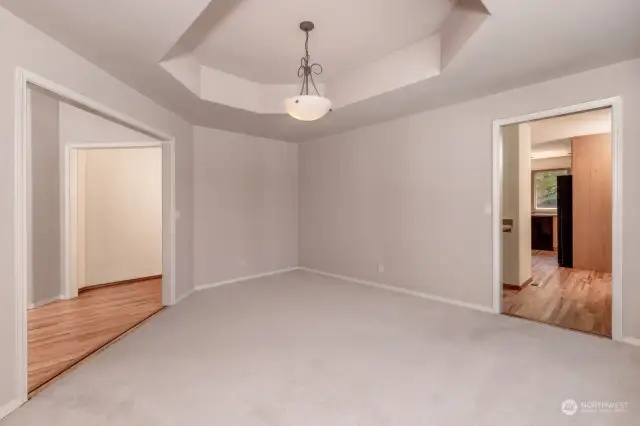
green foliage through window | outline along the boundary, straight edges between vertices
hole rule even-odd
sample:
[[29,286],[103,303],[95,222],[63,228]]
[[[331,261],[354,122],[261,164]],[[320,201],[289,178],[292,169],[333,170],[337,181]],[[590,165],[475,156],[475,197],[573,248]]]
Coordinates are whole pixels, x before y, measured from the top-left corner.
[[563,169],[559,170],[539,171],[533,173],[534,201],[534,209],[557,209],[557,177],[569,174],[567,169]]

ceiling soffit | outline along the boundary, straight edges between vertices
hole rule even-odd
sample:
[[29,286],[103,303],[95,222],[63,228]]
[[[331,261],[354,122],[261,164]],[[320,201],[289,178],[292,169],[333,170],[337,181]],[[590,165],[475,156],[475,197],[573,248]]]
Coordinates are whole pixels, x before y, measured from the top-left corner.
[[[480,0],[457,0],[438,25],[437,30],[426,37],[392,52],[339,74],[334,74],[318,85],[319,91],[332,100],[334,110],[438,76],[448,65],[490,15]],[[215,36],[215,27],[240,8],[243,0],[219,0],[209,4],[160,62],[161,67],[175,79],[204,101],[259,114],[286,114],[283,99],[300,94],[300,84],[296,82],[281,84],[262,83],[204,65],[196,53],[204,42]],[[313,56],[313,44],[310,52]],[[356,50],[352,55],[359,55]]]

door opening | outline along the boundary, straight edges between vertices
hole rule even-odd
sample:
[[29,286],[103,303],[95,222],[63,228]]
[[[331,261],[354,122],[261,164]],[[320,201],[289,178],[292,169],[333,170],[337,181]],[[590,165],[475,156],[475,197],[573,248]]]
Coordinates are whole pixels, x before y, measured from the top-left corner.
[[[53,309],[74,300],[64,300],[74,296],[69,290],[67,276],[72,275],[67,262],[70,258],[66,245],[72,245],[66,236],[69,229],[71,212],[67,210],[69,174],[65,173],[66,159],[79,150],[78,141],[90,142],[92,149],[132,148],[130,139],[123,135],[137,133],[142,139],[133,139],[138,148],[155,149],[160,167],[157,187],[160,198],[157,207],[159,231],[156,237],[160,242],[154,257],[160,258],[161,282],[155,282],[157,307],[175,304],[175,167],[173,138],[140,122],[48,80],[19,68],[17,72],[16,97],[16,154],[17,158],[16,179],[16,250],[18,254],[16,287],[17,321],[16,369],[20,372],[17,385],[23,402],[37,385],[54,368],[68,368],[79,360],[73,357],[61,357],[61,362],[53,362],[49,356],[48,366],[32,363],[31,357],[65,334],[60,332],[40,348],[29,333],[37,327],[48,327],[65,321],[53,317]],[[84,125],[76,125],[77,135],[88,129],[97,130],[83,136],[69,137],[61,129],[70,122],[79,124],[73,120],[65,122],[60,112],[63,108],[72,109],[79,115],[85,114]],[[94,351],[89,346],[97,344],[91,333],[86,333],[80,338],[72,340],[82,346],[82,359]],[[44,98],[55,113],[35,115],[34,97]],[[104,290],[100,288],[86,293],[93,299],[105,300],[96,296]],[[32,318],[31,314],[42,307],[47,309],[46,315]],[[46,288],[34,288],[36,273],[40,283],[52,284]],[[94,324],[115,325],[110,321],[93,321]],[[52,251],[43,253],[35,250],[41,248]],[[105,132],[106,128],[116,129],[115,133]],[[33,375],[40,375],[39,379],[32,381]],[[106,140],[104,136],[108,133],[112,136]]]
[[499,313],[610,338],[621,340],[621,197],[620,190],[621,179],[618,99],[611,99],[494,122],[494,310]]

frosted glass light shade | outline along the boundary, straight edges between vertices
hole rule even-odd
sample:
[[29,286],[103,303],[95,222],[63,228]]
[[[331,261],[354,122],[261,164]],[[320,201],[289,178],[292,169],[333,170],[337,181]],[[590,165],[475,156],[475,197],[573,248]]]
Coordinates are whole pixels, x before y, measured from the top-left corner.
[[303,95],[294,97],[285,100],[285,107],[288,114],[294,118],[303,121],[315,121],[325,116],[330,111],[332,104],[330,100],[324,97],[313,95]]

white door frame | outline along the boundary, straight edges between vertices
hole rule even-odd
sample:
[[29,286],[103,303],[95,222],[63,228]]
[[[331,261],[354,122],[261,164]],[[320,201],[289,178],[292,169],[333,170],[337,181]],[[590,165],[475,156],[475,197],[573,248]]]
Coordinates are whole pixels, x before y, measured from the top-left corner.
[[[20,399],[20,404],[28,400],[27,353],[27,290],[32,267],[29,257],[31,246],[31,169],[31,147],[29,123],[30,111],[28,92],[30,86],[38,87],[65,101],[116,123],[121,124],[158,139],[158,145],[162,146],[163,168],[163,305],[175,305],[175,244],[175,222],[177,218],[175,186],[175,138],[168,134],[70,89],[22,68],[17,67],[15,77],[15,185],[15,233],[14,237],[16,285],[16,343],[16,393]],[[112,149],[118,144],[109,144]]]
[[[163,142],[160,141],[156,142],[128,142],[106,143],[79,143],[75,142],[69,143],[65,143],[62,152],[63,157],[62,161],[63,167],[61,199],[60,202],[62,207],[61,222],[61,235],[63,264],[62,299],[71,299],[78,296],[78,284],[74,278],[74,272],[77,268],[76,259],[72,254],[72,242],[74,239],[72,223],[72,208],[71,204],[73,200],[71,188],[71,160],[72,152],[77,150],[108,149],[162,148]],[[168,305],[170,301],[171,289],[169,286],[165,286],[163,281],[162,295],[163,305]]]
[[622,325],[622,264],[623,260],[622,253],[623,248],[622,241],[623,236],[622,229],[622,196],[622,157],[623,144],[622,129],[622,99],[618,96],[534,113],[493,121],[493,152],[492,195],[493,277],[493,311],[498,314],[502,314],[502,293],[501,272],[502,262],[501,251],[502,241],[501,206],[503,169],[502,156],[502,138],[501,127],[503,126],[608,107],[612,108],[612,181],[613,185],[612,192],[613,211],[612,236],[613,240],[612,255],[612,339],[618,341],[624,341]]

